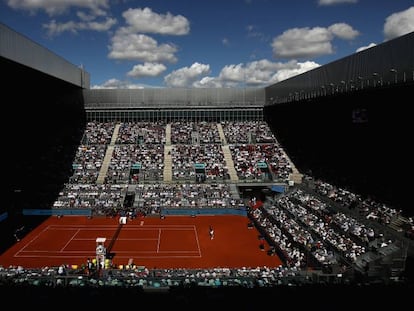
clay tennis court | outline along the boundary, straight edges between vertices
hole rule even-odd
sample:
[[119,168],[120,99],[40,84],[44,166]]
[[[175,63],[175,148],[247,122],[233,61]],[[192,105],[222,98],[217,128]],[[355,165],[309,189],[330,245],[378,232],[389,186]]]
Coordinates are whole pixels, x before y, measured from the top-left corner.
[[[71,265],[80,265],[85,264],[88,258],[96,258],[96,238],[106,238],[105,246],[112,259],[112,264],[116,266],[127,265],[131,260],[134,264],[151,268],[200,268],[223,267],[235,268],[242,267],[256,267],[260,266],[277,267],[282,263],[277,256],[270,256],[266,253],[269,247],[266,243],[263,251],[260,247],[261,242],[259,232],[254,228],[248,228],[249,219],[245,216],[234,215],[206,216],[202,215],[197,217],[185,216],[169,216],[163,219],[156,217],[151,217],[128,219],[127,224],[119,225],[119,218],[90,218],[83,216],[66,216],[59,218],[55,216],[50,217],[0,256],[0,265],[6,266],[17,265],[28,267],[58,266],[62,264]],[[214,228],[214,239],[210,239],[209,226]]]

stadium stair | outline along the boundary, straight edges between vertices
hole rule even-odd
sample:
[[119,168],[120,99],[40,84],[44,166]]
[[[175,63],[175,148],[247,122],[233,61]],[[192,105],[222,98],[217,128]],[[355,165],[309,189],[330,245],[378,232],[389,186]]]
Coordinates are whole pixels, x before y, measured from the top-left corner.
[[224,156],[226,165],[228,169],[228,172],[230,176],[230,180],[233,182],[238,182],[239,180],[237,173],[235,169],[233,160],[232,158],[230,149],[228,145],[221,145]]
[[168,182],[166,183],[172,182],[172,157],[171,153],[172,147],[171,145],[166,145],[164,148],[164,170],[163,172],[164,182]]
[[166,145],[169,146],[171,145],[171,125],[169,122],[166,127]]
[[228,168],[228,172],[230,176],[230,180],[233,182],[237,182],[239,181],[237,173],[234,167],[234,163],[232,159],[231,152],[227,143],[223,129],[221,124],[217,122],[217,127],[222,145],[221,144],[223,154],[224,154],[226,165]]
[[236,199],[240,199],[240,193],[236,184],[230,184],[230,189],[231,197]]
[[111,140],[110,144],[107,149],[104,158],[97,180],[97,184],[103,184],[108,171],[113,152],[117,137],[119,132],[120,124],[116,124]]
[[171,125],[169,122],[166,127],[165,139],[166,143],[164,147],[164,165],[163,176],[164,182],[168,183],[172,182],[172,159],[171,152],[172,148],[171,143]]
[[217,123],[217,127],[219,134],[220,140],[222,143],[222,145],[227,145],[227,143],[223,129],[221,124],[219,123]]

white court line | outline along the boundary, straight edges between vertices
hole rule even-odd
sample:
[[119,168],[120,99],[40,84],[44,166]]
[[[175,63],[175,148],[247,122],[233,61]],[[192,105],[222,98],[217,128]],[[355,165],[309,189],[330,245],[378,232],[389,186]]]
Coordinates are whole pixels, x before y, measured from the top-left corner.
[[46,256],[40,255],[25,255],[15,256],[13,257],[20,258],[57,258],[71,258],[69,259],[78,258],[85,258],[85,256],[90,256],[91,252],[87,252],[89,253],[85,253],[85,255],[50,255]]
[[65,246],[68,246],[77,234],[78,233],[79,233],[81,229],[79,229],[72,235],[72,239],[71,237],[66,244],[61,248],[60,252],[65,251],[63,250],[67,247]]
[[156,252],[159,253],[159,251],[161,240],[161,229],[158,229],[158,235],[157,248]]
[[117,226],[113,226],[95,227],[91,227],[85,228],[87,227],[71,226],[64,226],[66,227],[59,226],[55,227],[51,226],[50,229],[51,230],[59,231],[59,230],[63,231],[68,230],[75,230],[79,229],[85,231],[105,230],[115,230],[119,227]]
[[[201,253],[197,250],[181,250],[183,251],[177,250],[166,250],[164,251],[157,251],[156,254],[171,253],[180,253],[187,254],[194,253],[199,254]],[[156,252],[149,250],[140,250],[136,251],[116,251],[116,253],[127,253],[148,254],[153,254]]]
[[[166,256],[159,255],[151,256],[146,255],[142,256],[144,254],[154,254],[154,251],[118,251],[115,253],[135,255],[141,258],[202,258],[201,249],[197,229],[195,225],[163,225],[162,227],[155,225],[149,225],[144,228],[140,225],[132,225],[122,229],[128,231],[149,231],[158,230],[158,238],[132,238],[116,239],[122,241],[157,241],[156,254],[168,253],[175,254],[181,253],[187,255],[183,256],[170,255]],[[24,258],[28,257],[37,258],[47,257],[48,258],[82,258],[85,256],[79,255],[71,255],[65,256],[64,253],[73,253],[89,255],[91,251],[80,250],[78,251],[71,251],[63,250],[73,241],[94,241],[96,238],[76,238],[75,236],[84,230],[86,231],[101,230],[104,228],[116,228],[119,226],[107,226],[85,227],[79,228],[79,226],[64,226],[67,228],[62,228],[62,226],[51,225],[46,227],[13,256],[16,258]],[[189,231],[190,228],[194,232],[197,245],[196,250],[184,251],[177,250],[163,251],[160,250],[161,236],[163,230],[185,231]],[[71,231],[76,229],[75,233],[60,251],[31,250],[23,250],[40,237],[40,235],[48,231],[58,230]],[[46,256],[27,255],[31,253],[37,253],[50,254]],[[121,256],[115,256],[118,258],[123,258],[122,254]],[[196,253],[197,256],[189,255]],[[50,255],[56,253],[60,255]],[[125,256],[126,259],[129,256]]]
[[48,226],[46,227],[30,240],[28,243],[24,244],[24,245],[20,250],[16,252],[17,253],[12,256],[17,258],[19,255],[19,253],[24,252],[24,249],[28,247],[31,243],[38,239],[39,239],[40,235],[45,232],[49,230],[47,229],[51,226]]
[[[50,255],[46,256],[40,255],[26,255],[14,256],[17,258],[67,258],[71,259],[75,258],[76,259],[78,258],[83,259],[88,256],[90,256],[91,252],[89,252],[84,255]],[[203,256],[197,255],[193,256],[189,255],[181,256],[172,256],[170,255],[166,256],[160,255],[162,256],[142,256],[136,255],[135,254],[134,259],[163,259],[180,258],[184,259],[195,258],[200,258]],[[131,256],[127,255],[116,255],[116,259],[131,258]]]
[[[140,259],[174,259],[184,259],[199,258],[203,257],[201,255],[189,256],[191,255],[179,256],[174,256],[170,255],[166,256],[161,255],[153,256],[142,256],[136,255],[134,256],[133,256],[135,261],[136,261]],[[116,255],[116,260],[126,258],[128,259],[132,257],[130,256],[122,256]]]
[[198,253],[200,254],[200,257],[202,257],[201,253],[201,249],[199,241],[198,236],[197,228],[194,226],[195,235],[198,249]]

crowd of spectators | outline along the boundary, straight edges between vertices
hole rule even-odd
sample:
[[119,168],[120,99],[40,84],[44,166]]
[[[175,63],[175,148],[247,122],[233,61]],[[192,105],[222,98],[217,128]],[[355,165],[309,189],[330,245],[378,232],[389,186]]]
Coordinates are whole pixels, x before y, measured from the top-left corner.
[[[294,268],[287,268],[282,266],[274,268],[264,267],[252,267],[230,268],[214,267],[207,269],[188,269],[184,268],[170,269],[150,269],[132,264],[110,269],[100,269],[96,267],[90,268],[86,263],[79,266],[62,265],[55,267],[25,268],[21,266],[0,267],[0,282],[12,284],[44,285],[52,287],[59,286],[115,286],[136,287],[205,286],[217,287],[222,286],[228,286],[259,287],[294,284],[301,285],[310,282],[311,274]],[[339,278],[337,282],[343,282]]]
[[231,188],[229,184],[141,184],[136,186],[135,190],[137,194],[137,200],[140,207],[139,211],[143,214],[148,215],[161,214],[163,209],[168,209],[187,208],[192,209],[215,208],[220,208],[245,209],[245,202],[243,198],[238,197],[231,192]]
[[375,255],[385,247],[399,249],[398,245],[392,236],[384,236],[384,232],[377,232],[373,227],[369,227],[343,212],[334,210],[326,203],[321,201],[315,196],[300,189],[294,188],[274,200],[270,199],[265,202],[262,209],[253,209],[252,214],[264,232],[290,265],[303,268],[309,266],[320,267],[326,271],[345,271],[342,269],[358,269],[363,270],[368,258],[374,258],[365,255],[375,248]]
[[[123,201],[127,193],[135,192],[135,209],[146,214],[159,213],[161,208],[196,207],[232,208],[241,204],[239,194],[228,187],[230,182],[229,165],[234,165],[240,182],[287,182],[292,169],[282,147],[277,142],[266,122],[262,121],[238,122],[225,122],[219,123],[178,121],[167,124],[161,121],[156,123],[142,122],[88,122],[81,143],[78,148],[72,164],[72,173],[52,207],[61,210],[65,208],[90,209],[94,215],[110,214],[123,209]],[[170,142],[171,169],[172,182],[164,183],[165,159],[165,149]],[[110,150],[110,161],[102,184],[97,183],[107,151]],[[233,163],[227,163],[223,149],[224,144],[229,146]]]
[[316,193],[328,198],[348,210],[352,211],[357,215],[366,219],[374,221],[381,225],[390,225],[395,220],[401,220],[403,223],[401,228],[395,228],[404,232],[405,236],[411,239],[414,239],[414,216],[406,213],[408,211],[398,210],[382,202],[379,202],[371,197],[364,197],[351,191],[331,184],[323,180],[316,179],[313,183]]

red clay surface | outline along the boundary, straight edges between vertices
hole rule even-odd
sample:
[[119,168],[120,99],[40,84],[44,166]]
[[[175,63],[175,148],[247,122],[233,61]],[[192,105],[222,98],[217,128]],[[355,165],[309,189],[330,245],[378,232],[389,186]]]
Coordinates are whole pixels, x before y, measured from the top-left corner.
[[[254,228],[249,230],[248,225],[249,219],[244,216],[225,216],[167,216],[164,220],[157,217],[136,218],[123,225],[110,251],[113,256],[112,263],[117,266],[126,264],[131,260],[137,265],[149,268],[200,268],[223,267],[235,268],[246,267],[277,267],[282,263],[277,256],[267,256],[268,245],[266,243],[264,250],[260,250],[259,232]],[[49,266],[70,265],[80,265],[85,264],[88,258],[95,258],[96,241],[98,237],[106,238],[105,247],[109,248],[111,242],[118,228],[119,223],[118,218],[89,218],[82,216],[65,216],[61,218],[51,217],[14,245],[0,256],[0,265],[7,267],[11,265],[19,265],[29,268]],[[213,226],[215,234],[214,239],[210,239],[209,225]]]

